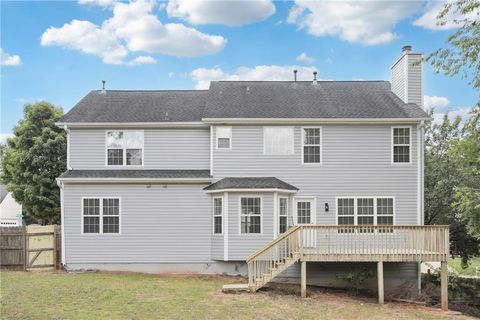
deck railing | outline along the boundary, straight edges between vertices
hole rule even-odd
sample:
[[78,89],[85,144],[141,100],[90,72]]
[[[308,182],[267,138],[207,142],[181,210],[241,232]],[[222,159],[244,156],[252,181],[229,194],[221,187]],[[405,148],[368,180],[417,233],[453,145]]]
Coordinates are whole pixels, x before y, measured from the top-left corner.
[[375,226],[369,225],[301,225],[298,231],[300,243],[300,253],[303,259],[307,261],[396,261],[446,261],[449,253],[449,226],[428,226],[396,225],[392,226],[382,225]]
[[382,225],[377,226],[369,225],[316,225],[306,224],[293,227],[255,252],[246,259],[248,267],[249,279],[249,285],[256,288],[269,281],[288,266],[299,260],[305,261],[344,262],[352,261],[379,262],[447,261],[449,253],[449,226]]

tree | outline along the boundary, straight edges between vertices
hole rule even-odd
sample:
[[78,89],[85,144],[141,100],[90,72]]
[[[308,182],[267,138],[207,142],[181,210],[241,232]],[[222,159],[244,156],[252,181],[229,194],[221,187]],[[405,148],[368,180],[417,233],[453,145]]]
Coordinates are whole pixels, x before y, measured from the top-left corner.
[[[425,224],[446,224],[450,225],[451,250],[462,257],[462,261],[465,266],[470,258],[479,254],[480,240],[468,232],[470,220],[465,217],[470,217],[470,212],[466,210],[472,207],[464,205],[464,199],[459,197],[459,192],[467,186],[471,186],[473,181],[477,180],[472,174],[475,161],[479,161],[475,156],[475,151],[471,152],[470,143],[465,143],[467,129],[471,122],[463,124],[459,116],[451,122],[446,114],[441,123],[431,123],[426,126],[425,175]],[[469,157],[464,156],[459,150],[464,150]],[[468,148],[460,148],[464,145],[468,145]],[[465,163],[472,163],[469,168]],[[461,206],[453,205],[458,202]]]
[[426,61],[430,62],[436,73],[444,73],[445,75],[452,76],[459,74],[465,79],[470,78],[469,83],[473,88],[480,88],[480,0],[458,0],[446,3],[442,11],[437,15],[437,25],[455,24],[459,29],[447,38],[448,47],[439,49],[435,51],[426,58]]
[[477,106],[472,112],[471,116],[464,128],[464,135],[462,139],[458,141],[452,141],[450,149],[450,153],[460,171],[463,178],[463,186],[457,187],[454,200],[453,205],[457,213],[457,217],[465,223],[468,234],[480,240],[480,106]]
[[55,180],[66,168],[66,139],[64,131],[54,124],[63,114],[63,110],[47,102],[41,102],[33,104],[27,104],[24,108],[24,117],[13,130],[14,136],[7,140],[7,147],[3,152],[1,164],[2,169],[1,178],[17,202],[21,204],[27,216],[43,224],[59,223],[60,219],[60,203],[59,189]]

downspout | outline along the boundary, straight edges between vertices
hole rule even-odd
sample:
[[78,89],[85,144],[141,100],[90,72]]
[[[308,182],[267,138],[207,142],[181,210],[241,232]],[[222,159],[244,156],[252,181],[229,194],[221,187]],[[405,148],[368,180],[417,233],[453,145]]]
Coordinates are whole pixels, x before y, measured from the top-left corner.
[[66,250],[65,245],[66,240],[65,237],[65,222],[64,201],[64,183],[63,183],[57,179],[57,184],[60,190],[61,211],[61,263],[64,268],[66,264],[65,253]]
[[[417,194],[417,215],[418,213],[417,222],[418,225],[424,225],[424,140],[425,124],[423,120],[418,126],[417,137],[417,157],[418,161],[417,165],[418,169],[417,180],[418,187]],[[417,287],[419,294],[421,291],[421,262],[417,262],[417,273],[418,277],[417,282]]]
[[67,135],[67,157],[66,162],[67,160],[67,168],[68,170],[72,170],[72,168],[70,164],[70,129],[68,129],[67,125],[64,125],[63,129],[66,131]]

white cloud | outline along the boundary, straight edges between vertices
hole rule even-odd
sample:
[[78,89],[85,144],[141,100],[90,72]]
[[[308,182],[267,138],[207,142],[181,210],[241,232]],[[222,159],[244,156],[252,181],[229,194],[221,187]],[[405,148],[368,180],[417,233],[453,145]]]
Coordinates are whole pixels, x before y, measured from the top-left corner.
[[19,55],[11,55],[4,51],[0,48],[0,65],[7,66],[17,66],[21,65],[21,60]]
[[304,52],[303,52],[298,56],[297,55],[296,60],[299,61],[305,62],[309,64],[312,64],[315,60],[315,59],[309,56]]
[[0,143],[4,144],[5,142],[6,144],[6,140],[14,135],[10,133],[0,133]]
[[169,71],[168,76],[170,79],[174,77],[175,75],[175,73],[174,72],[170,72]]
[[174,17],[182,19],[194,25],[209,24],[220,24],[230,26],[238,26],[264,20],[275,13],[275,7],[271,0],[224,0],[220,1],[210,0],[205,1],[193,0],[170,0],[166,9],[169,17]]
[[473,21],[473,20],[477,19],[480,14],[480,8],[477,8],[477,10],[466,15],[462,15],[457,13],[451,12],[444,18],[441,20],[445,23],[442,25],[438,24],[438,20],[437,17],[444,7],[446,2],[441,1],[439,2],[436,1],[427,3],[423,15],[412,23],[416,26],[423,27],[423,28],[437,31],[440,30],[447,30],[457,28],[460,26],[454,22],[457,20],[461,20],[465,19]]
[[298,70],[297,77],[298,81],[309,81],[313,79],[313,72],[317,70],[315,67],[307,67],[291,65],[284,66],[272,65],[261,65],[253,67],[240,67],[233,73],[227,73],[218,67],[210,68],[199,68],[192,71],[190,75],[192,79],[196,82],[195,89],[208,89],[210,81],[219,80],[232,80],[236,81],[243,80],[256,81],[271,80],[269,81],[293,80],[293,70]]
[[137,57],[129,62],[128,61],[128,65],[133,66],[135,66],[145,64],[154,64],[158,62],[152,57],[150,56],[139,56]]
[[[77,50],[101,57],[104,63],[113,64],[131,64],[125,61],[131,52],[161,53],[167,55],[191,57],[212,54],[222,50],[226,44],[226,40],[222,36],[210,35],[202,33],[196,29],[173,23],[163,24],[153,12],[156,6],[156,2],[149,0],[139,0],[127,3],[114,2],[111,7],[114,15],[103,22],[100,27],[88,21],[73,20],[60,28],[50,27],[42,35],[41,44],[45,46],[54,45]],[[141,58],[141,62],[146,63],[145,58]],[[148,58],[150,64],[153,58]]]
[[420,7],[418,3],[410,1],[401,2],[381,1],[320,1],[296,0],[294,5],[289,12],[288,22],[297,25],[299,29],[306,29],[307,32],[315,36],[337,36],[341,39],[353,43],[360,43],[366,45],[375,45],[389,42],[399,37],[393,30],[394,26],[400,21],[409,16]]
[[103,7],[109,7],[113,5],[116,1],[117,0],[78,0],[78,3],[81,4],[88,4],[97,5]]
[[441,96],[431,96],[425,95],[424,98],[424,107],[427,109],[431,109],[433,108],[437,110],[442,109],[448,107],[448,106],[450,102],[448,98]]
[[468,120],[470,117],[472,108],[468,107],[463,107],[455,109],[446,111],[447,112],[436,112],[433,114],[433,118],[434,118],[433,122],[438,124],[442,122],[445,114],[448,114],[448,118],[452,121],[456,119],[457,115],[458,116],[464,121]]
[[41,45],[46,46],[61,46],[70,49],[80,50],[85,53],[95,55],[101,57],[104,63],[113,64],[122,64],[124,59],[128,56],[128,50],[118,40],[116,35],[88,21],[73,20],[60,28],[50,27],[42,34],[41,41]]

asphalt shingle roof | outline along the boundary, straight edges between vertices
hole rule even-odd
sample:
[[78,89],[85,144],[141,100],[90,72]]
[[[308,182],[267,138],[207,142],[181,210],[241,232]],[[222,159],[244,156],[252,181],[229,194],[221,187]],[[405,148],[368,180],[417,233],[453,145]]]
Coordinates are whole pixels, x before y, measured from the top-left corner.
[[59,178],[130,178],[146,178],[148,179],[153,178],[164,179],[187,178],[211,178],[209,170],[151,170],[141,169],[137,170],[125,169],[119,170],[69,170],[63,173]]
[[203,117],[208,118],[318,118],[327,119],[344,118],[348,119],[357,118],[420,118],[429,116],[422,109],[415,104],[406,104],[391,91],[389,82],[385,81],[318,81],[316,85],[309,81],[219,81],[211,83]]
[[75,105],[59,122],[174,122],[185,122],[200,121],[203,113],[207,91],[196,90],[186,91],[127,91],[107,90],[106,94],[99,91],[92,91]]
[[297,190],[299,189],[275,177],[226,177],[204,188],[204,190],[211,190],[234,189],[274,189]]
[[319,81],[315,85],[310,81],[212,81],[209,90],[171,91],[127,91],[107,90],[106,94],[94,90],[86,96],[59,121],[68,123],[136,122],[154,123],[159,122],[185,122],[200,121],[204,118],[289,118],[340,119],[427,118],[428,114],[415,104],[406,104],[390,90],[390,83],[386,81]]

